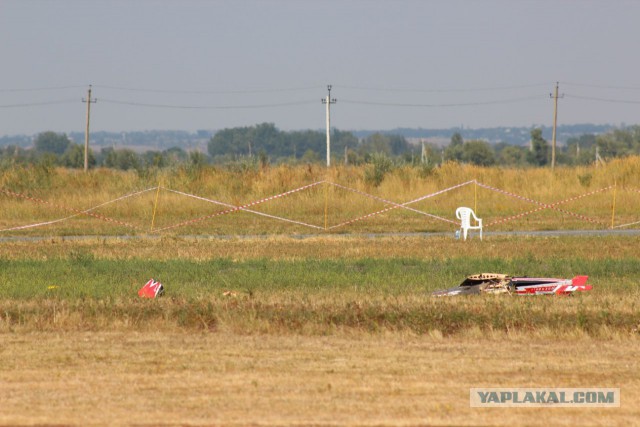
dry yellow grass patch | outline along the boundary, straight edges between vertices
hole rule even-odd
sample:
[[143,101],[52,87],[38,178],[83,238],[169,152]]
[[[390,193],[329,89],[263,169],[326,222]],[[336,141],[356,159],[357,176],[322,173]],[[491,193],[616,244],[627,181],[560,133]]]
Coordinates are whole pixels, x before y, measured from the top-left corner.
[[[604,229],[613,225],[627,227],[637,225],[640,194],[637,178],[640,167],[640,156],[611,161],[605,168],[561,167],[552,172],[548,169],[485,168],[449,163],[428,172],[421,168],[405,166],[389,172],[379,186],[372,185],[365,177],[370,165],[327,168],[283,165],[242,172],[210,167],[194,170],[183,169],[154,171],[145,174],[99,169],[86,173],[63,169],[13,168],[0,173],[0,227],[5,235],[112,235],[149,233],[199,235],[299,233],[326,233],[321,229],[328,227],[330,232],[377,232],[454,231],[456,223],[454,213],[457,206],[473,206],[488,230]],[[229,212],[229,207],[249,205],[258,212],[305,223],[305,226],[245,212]],[[399,208],[396,203],[451,221],[443,221]],[[12,228],[55,220],[47,226],[9,230]],[[375,215],[348,225],[344,222],[375,212]],[[296,189],[302,189],[277,199],[263,200]],[[517,220],[504,221],[513,215],[528,213]]]
[[[465,338],[445,338],[435,333],[425,336],[395,333],[373,335],[344,333],[327,337],[291,335],[247,336],[228,333],[202,334],[171,331],[145,333],[70,333],[0,334],[0,424],[129,424],[318,425],[395,425],[418,424],[475,425],[632,425],[640,416],[640,378],[637,360],[640,340],[626,337],[616,340],[594,340],[587,337],[559,340],[548,337],[511,337],[498,334],[484,336],[478,331]],[[470,387],[621,387],[621,408],[477,409],[468,407]]]
[[365,235],[340,236],[332,235],[302,238],[282,236],[243,238],[217,238],[177,237],[128,239],[102,238],[79,240],[66,240],[60,237],[37,241],[0,242],[0,258],[11,259],[35,259],[66,258],[74,251],[81,251],[102,259],[183,259],[202,260],[218,258],[228,258],[237,260],[252,259],[311,259],[406,258],[430,258],[439,259],[460,256],[508,259],[530,255],[538,257],[542,254],[547,258],[583,258],[589,260],[636,258],[640,256],[640,236],[567,236],[557,237],[489,236],[482,241],[476,238],[466,241],[456,240],[451,236],[424,236],[418,235],[379,237],[369,237]]

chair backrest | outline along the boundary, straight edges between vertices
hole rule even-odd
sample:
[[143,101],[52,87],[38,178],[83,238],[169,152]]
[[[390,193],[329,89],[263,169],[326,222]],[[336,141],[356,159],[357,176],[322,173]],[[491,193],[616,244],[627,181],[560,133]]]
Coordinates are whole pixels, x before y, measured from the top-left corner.
[[475,215],[471,209],[467,207],[459,207],[456,211],[456,216],[460,221],[461,219],[461,227],[470,226],[470,219],[471,215],[473,215],[475,219]]

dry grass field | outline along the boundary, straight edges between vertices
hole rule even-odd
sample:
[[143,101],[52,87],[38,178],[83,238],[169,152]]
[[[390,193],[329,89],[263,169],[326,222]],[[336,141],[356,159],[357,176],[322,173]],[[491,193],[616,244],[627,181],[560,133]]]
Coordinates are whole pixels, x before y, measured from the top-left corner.
[[292,166],[282,165],[240,172],[222,168],[162,170],[141,173],[106,170],[95,170],[85,174],[80,171],[26,167],[0,171],[0,236],[55,235],[213,235],[327,234],[381,232],[452,232],[456,228],[455,209],[459,206],[472,206],[482,218],[488,231],[578,229],[606,229],[612,226],[625,228],[639,221],[640,193],[640,157],[611,161],[606,167],[558,168],[555,172],[545,169],[484,168],[449,163],[434,169],[404,166],[389,172],[378,186],[364,179],[370,165],[326,168],[315,166]]
[[[445,338],[438,334],[419,336],[401,333],[364,334],[351,333],[317,336],[290,334],[268,335],[245,335],[233,333],[187,333],[168,329],[143,332],[53,333],[0,334],[0,391],[0,425],[93,425],[442,425],[623,426],[634,425],[640,417],[640,381],[637,358],[640,342],[637,338],[595,340],[583,335],[557,337],[550,333],[502,335],[485,335],[476,330],[460,336]],[[520,387],[621,387],[621,408],[469,408],[469,387]]]
[[[243,212],[209,219],[165,233],[151,230],[152,217],[157,228],[212,213],[210,203],[162,192],[150,192],[91,212],[136,225],[132,228],[82,214],[52,225],[1,233],[0,256],[0,425],[634,425],[640,417],[640,377],[637,356],[640,350],[640,243],[639,235],[533,236],[490,235],[465,242],[453,239],[454,224],[435,225],[414,214],[394,210],[346,229],[295,237],[305,230]],[[134,173],[95,171],[85,175],[63,170],[6,170],[0,176],[0,187],[39,199],[42,203],[5,193],[0,194],[0,228],[61,218],[126,194],[158,185],[239,205],[323,179],[399,203],[472,179],[549,204],[605,187],[608,191],[561,205],[573,214],[545,208],[516,222],[489,227],[487,231],[602,228],[638,219],[640,158],[609,163],[608,167],[522,171],[447,165],[429,172],[405,168],[394,171],[376,188],[363,181],[363,168],[274,167],[243,174],[222,170],[182,170],[139,176]],[[474,387],[620,387],[622,405],[618,408],[470,408],[469,389]],[[569,277],[587,273],[593,291],[571,297],[514,297],[508,295],[433,299],[429,292],[458,284],[465,275],[480,272],[502,272],[520,275]],[[265,213],[328,225],[385,207],[385,203],[355,196],[335,187],[321,187],[259,208]],[[536,206],[480,187],[468,186],[448,198],[431,200],[415,207],[450,218],[455,206],[476,204],[488,223]],[[152,276],[166,286],[166,295],[157,300],[141,300],[135,292]],[[408,231],[404,236],[371,236],[367,232]],[[593,218],[600,222],[586,224],[572,213]],[[97,237],[74,239],[74,234],[91,234]],[[445,230],[443,235],[413,233]]]
[[[328,236],[300,239],[286,237],[220,239],[174,238],[129,240],[109,239],[24,241],[0,243],[0,258],[4,272],[0,285],[0,425],[8,425],[502,425],[633,425],[640,415],[640,378],[636,356],[640,350],[640,293],[637,288],[639,251],[638,236],[539,238],[492,237],[463,242],[447,237],[386,237]],[[538,271],[583,268],[592,276],[593,292],[572,298],[518,298],[506,296],[433,300],[427,292],[461,278],[459,269],[488,267],[511,260]],[[620,387],[622,404],[620,408],[470,408],[470,387],[537,387]],[[134,292],[142,283],[109,289],[96,296],[77,293],[95,281],[108,288],[109,280],[135,279],[141,261],[145,267],[176,268],[179,272],[167,283],[167,295],[158,301],[140,301]],[[345,284],[315,284],[307,275],[323,277],[323,270],[349,270],[341,277]],[[38,293],[29,289],[47,285],[46,277],[55,278],[63,293]],[[75,268],[91,272],[90,282],[76,284]],[[10,280],[18,280],[25,292],[6,290]],[[229,299],[221,294],[224,289],[238,290],[240,297]],[[423,276],[415,268],[445,268]],[[253,297],[242,286],[255,285]],[[23,267],[30,282],[22,282]],[[226,276],[214,271],[221,265]],[[208,264],[226,258],[223,264]],[[255,277],[246,271],[257,269]]]

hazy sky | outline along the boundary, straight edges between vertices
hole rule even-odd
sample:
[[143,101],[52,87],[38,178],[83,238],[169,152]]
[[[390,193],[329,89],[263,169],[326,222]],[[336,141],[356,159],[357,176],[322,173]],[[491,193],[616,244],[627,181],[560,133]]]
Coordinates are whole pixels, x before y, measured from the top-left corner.
[[153,0],[0,0],[0,135],[25,133],[32,134],[47,130],[61,132],[84,131],[86,104],[81,102],[90,84],[97,102],[91,106],[91,129],[114,131],[162,129],[218,129],[272,122],[281,129],[322,129],[325,125],[325,109],[320,100],[327,95],[327,84],[333,84],[332,126],[344,130],[414,127],[432,128],[552,125],[553,101],[549,95],[560,81],[559,123],[640,124],[640,57],[638,53],[640,1],[591,1],[445,0],[439,1],[381,0],[180,0],[168,1]]

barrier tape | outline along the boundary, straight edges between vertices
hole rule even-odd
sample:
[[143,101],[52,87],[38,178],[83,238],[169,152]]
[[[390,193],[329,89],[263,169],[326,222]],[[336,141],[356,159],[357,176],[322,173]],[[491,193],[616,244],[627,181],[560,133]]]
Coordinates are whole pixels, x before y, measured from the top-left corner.
[[26,225],[9,228],[0,230],[0,232],[31,228],[52,224],[68,220],[81,215],[87,215],[107,222],[111,222],[134,229],[140,229],[140,228],[131,224],[91,212],[92,211],[106,205],[156,189],[156,187],[128,194],[85,210],[80,210],[55,204],[45,200],[19,193],[4,189],[0,189],[0,193],[4,193],[6,195],[20,198],[49,206],[76,213],[68,217],[50,221]]
[[612,229],[627,227],[633,225],[640,224],[640,221],[636,221],[636,222],[629,223],[616,226],[612,227]]
[[[610,227],[613,229],[614,229],[626,227],[638,224],[640,224],[640,221],[635,221],[637,222],[628,223],[615,226]],[[620,187],[621,190],[632,191],[630,192],[640,193],[640,189]]]
[[459,188],[473,183],[478,183],[474,180],[470,180],[470,181],[465,182],[439,191],[434,193],[429,194],[405,203],[403,205],[413,204],[426,199],[429,198],[442,194],[451,190]]
[[640,189],[632,188],[630,188],[619,186],[618,189],[623,190],[635,192],[640,193]]
[[60,222],[65,221],[72,218],[77,216],[78,215],[73,215],[68,217],[50,221],[46,222],[37,223],[20,226],[12,227],[10,228],[0,229],[0,232],[3,232],[19,230],[38,227],[43,226],[54,224]]
[[[343,226],[352,224],[377,215],[383,213],[390,211],[399,207],[404,207],[411,204],[430,198],[475,182],[476,181],[472,180],[441,190],[437,192],[426,195],[414,200],[400,204],[394,204],[394,206],[386,208],[382,210],[375,212],[338,224],[328,228],[329,230]],[[457,224],[457,222],[443,218],[435,216],[434,217],[450,223]],[[426,215],[433,216],[428,214]]]
[[[244,211],[258,215],[287,222],[322,230],[324,228],[319,226],[298,221],[286,218],[268,214],[261,212],[249,209],[241,209]],[[234,208],[238,208],[238,206],[218,201],[187,193],[181,192],[181,191],[164,188],[167,191],[188,197],[207,202],[227,207]]]
[[359,194],[384,203],[393,205],[398,208],[402,208],[416,213],[436,219],[448,222],[455,223],[457,222],[431,214],[412,208],[408,207],[403,204],[399,204],[376,196],[365,193],[356,189],[351,188],[334,183],[328,183],[336,187]]
[[538,205],[539,208],[501,219],[485,225],[487,227],[502,223],[528,215],[546,209],[552,209],[581,219],[588,222],[599,224],[604,224],[604,222],[579,214],[568,211],[564,209],[558,209],[557,206],[605,191],[609,190],[614,187],[612,186],[607,187],[587,193],[550,204],[547,204],[496,188],[478,182],[477,185],[490,190],[494,191],[522,200]]
[[316,186],[325,182],[326,181],[320,181],[279,194],[265,198],[240,206],[235,206],[232,208],[212,214],[186,221],[162,228],[156,229],[158,232],[188,225],[216,217],[236,212],[242,210],[246,210],[246,208],[260,204],[269,201],[284,197],[309,188]]
[[[0,193],[75,213],[67,217],[44,222],[24,225],[3,229],[0,232],[17,230],[38,227],[62,222],[81,215],[85,215],[134,229],[141,230],[141,228],[134,225],[98,214],[92,212],[100,207],[151,191],[163,189],[176,194],[223,206],[228,209],[208,215],[154,230],[159,232],[206,220],[215,217],[239,211],[243,211],[269,218],[320,230],[329,230],[358,222],[395,209],[402,208],[428,217],[457,225],[458,222],[409,207],[410,205],[421,201],[473,183],[486,189],[537,205],[538,208],[491,222],[484,226],[491,226],[520,218],[545,209],[552,209],[591,223],[604,224],[604,222],[559,208],[557,206],[615,188],[611,186],[553,203],[548,204],[481,183],[476,180],[471,180],[418,198],[404,203],[397,203],[345,186],[323,180],[316,182],[282,193],[251,202],[241,206],[237,206],[187,193],[158,186],[131,193],[84,210],[70,208],[41,199],[5,189],[0,189]],[[355,193],[389,205],[382,210],[358,217],[330,227],[324,227],[256,211],[248,208],[256,205],[281,198],[317,186],[321,184],[329,184],[341,189]],[[610,228],[620,228],[640,224],[640,221],[621,225]],[[627,190],[640,193],[638,189],[628,188]]]

